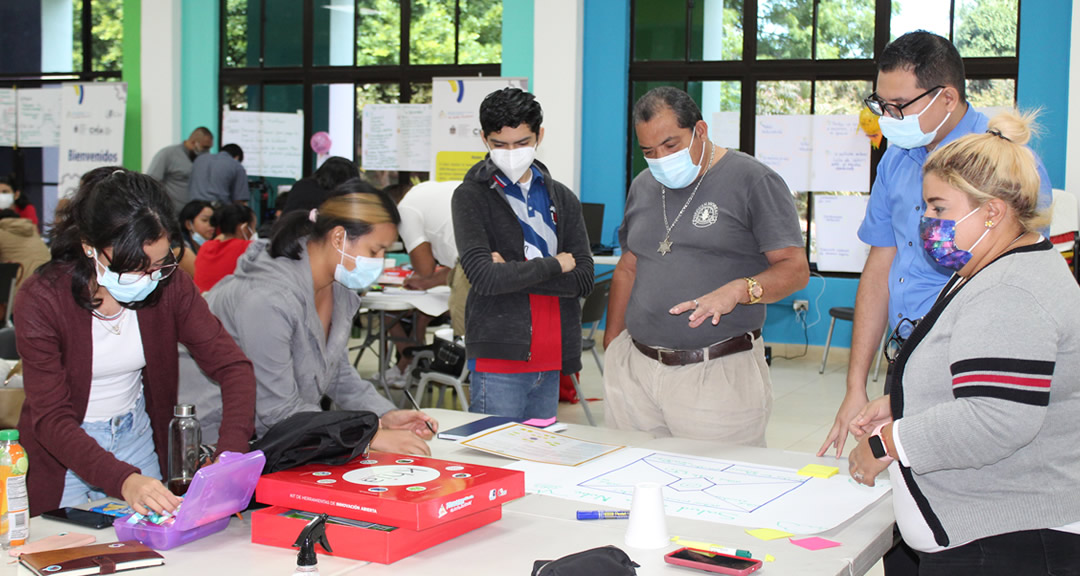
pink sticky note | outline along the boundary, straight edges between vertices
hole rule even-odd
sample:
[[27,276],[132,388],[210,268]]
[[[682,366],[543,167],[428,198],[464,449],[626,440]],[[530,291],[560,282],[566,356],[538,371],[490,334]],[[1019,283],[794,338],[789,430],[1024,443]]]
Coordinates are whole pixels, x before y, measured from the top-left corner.
[[840,546],[843,544],[837,542],[818,537],[808,537],[801,539],[790,539],[791,543],[809,550],[814,551]]

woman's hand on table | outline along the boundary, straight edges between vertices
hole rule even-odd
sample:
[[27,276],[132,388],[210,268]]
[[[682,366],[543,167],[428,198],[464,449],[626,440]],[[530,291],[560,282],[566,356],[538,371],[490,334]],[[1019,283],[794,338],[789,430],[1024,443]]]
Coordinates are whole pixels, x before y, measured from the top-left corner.
[[381,428],[377,433],[371,444],[371,448],[378,451],[426,456],[430,456],[430,449],[426,441],[410,430],[398,430],[386,428]]
[[380,419],[382,428],[397,430],[408,430],[428,441],[433,438],[438,429],[438,421],[421,411],[413,410],[393,410],[384,414]]
[[888,463],[877,459],[873,454],[868,442],[869,438],[863,437],[849,455],[849,473],[852,479],[861,484],[872,487],[875,485],[875,477],[888,467]]

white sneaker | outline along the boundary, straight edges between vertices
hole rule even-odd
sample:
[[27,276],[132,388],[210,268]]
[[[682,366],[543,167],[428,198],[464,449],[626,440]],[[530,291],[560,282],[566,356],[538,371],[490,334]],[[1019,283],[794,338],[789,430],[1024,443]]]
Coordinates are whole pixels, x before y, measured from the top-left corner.
[[406,387],[407,383],[407,379],[405,374],[395,366],[390,366],[383,374],[382,380],[390,387],[396,389],[402,389]]

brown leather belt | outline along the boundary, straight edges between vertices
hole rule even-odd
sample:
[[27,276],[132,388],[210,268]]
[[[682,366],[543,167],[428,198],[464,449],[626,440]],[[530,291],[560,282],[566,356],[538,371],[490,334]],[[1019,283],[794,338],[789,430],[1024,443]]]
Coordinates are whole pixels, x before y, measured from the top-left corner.
[[743,334],[712,345],[707,348],[690,350],[678,350],[648,346],[632,339],[634,345],[644,355],[665,365],[672,366],[680,366],[703,362],[707,359],[713,359],[741,352],[750,351],[753,347],[753,341],[761,336],[761,330],[757,329],[751,332]]

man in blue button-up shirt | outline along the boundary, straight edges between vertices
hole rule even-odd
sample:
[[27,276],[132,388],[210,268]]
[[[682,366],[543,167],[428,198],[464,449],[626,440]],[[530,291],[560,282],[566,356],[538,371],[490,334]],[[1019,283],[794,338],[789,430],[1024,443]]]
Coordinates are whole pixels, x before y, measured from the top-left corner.
[[[867,107],[881,115],[880,123],[889,145],[879,164],[866,214],[858,233],[861,240],[871,246],[857,292],[850,363],[847,376],[847,393],[819,456],[835,444],[838,457],[842,453],[850,422],[867,403],[867,377],[885,329],[894,330],[905,318],[914,321],[924,317],[952,273],[933,262],[925,252],[918,231],[924,208],[922,197],[922,165],[933,150],[967,134],[986,132],[989,119],[966,102],[963,60],[948,39],[923,31],[905,34],[887,46],[878,62],[877,91],[866,100]],[[1041,183],[1040,206],[1047,209],[1052,202],[1049,176],[1039,160]],[[901,332],[911,325],[905,322]]]

